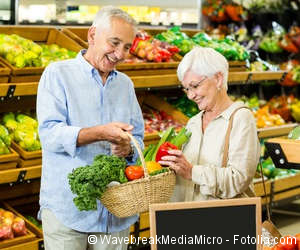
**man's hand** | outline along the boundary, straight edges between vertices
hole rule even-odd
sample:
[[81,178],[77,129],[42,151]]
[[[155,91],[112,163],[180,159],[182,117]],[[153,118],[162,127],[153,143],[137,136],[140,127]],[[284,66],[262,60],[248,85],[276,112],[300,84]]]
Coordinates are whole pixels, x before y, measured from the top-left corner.
[[126,133],[124,132],[129,132],[129,133],[133,130],[133,126],[128,124],[118,122],[114,122],[112,123],[111,123],[101,126],[102,134],[103,139],[113,143],[116,144],[120,145],[125,144],[125,145],[129,144],[130,147],[130,139]]
[[77,140],[77,146],[80,146],[98,141],[108,141],[114,144],[121,145],[121,146],[123,152],[128,146],[129,145],[130,147],[130,139],[126,132],[131,133],[132,129],[133,131],[133,126],[125,123],[117,122],[112,122],[114,123],[109,123],[104,125],[100,125],[92,127],[80,129]]
[[130,141],[129,143],[119,144],[112,143],[111,146],[111,153],[114,155],[121,157],[126,157],[130,154],[132,149],[131,146]]

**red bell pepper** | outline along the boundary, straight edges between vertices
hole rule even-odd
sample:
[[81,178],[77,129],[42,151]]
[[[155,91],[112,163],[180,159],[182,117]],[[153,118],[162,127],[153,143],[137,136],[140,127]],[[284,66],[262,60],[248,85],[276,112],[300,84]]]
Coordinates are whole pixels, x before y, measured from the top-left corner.
[[161,159],[163,157],[169,154],[168,151],[174,149],[172,150],[177,150],[178,148],[178,147],[169,142],[166,142],[162,144],[159,148],[157,152],[155,160],[157,161],[155,162],[159,162]]

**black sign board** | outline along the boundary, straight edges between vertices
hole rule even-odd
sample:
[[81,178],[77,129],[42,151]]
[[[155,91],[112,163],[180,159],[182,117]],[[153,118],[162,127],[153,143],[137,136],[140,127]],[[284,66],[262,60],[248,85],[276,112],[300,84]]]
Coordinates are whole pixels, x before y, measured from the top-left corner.
[[150,206],[150,239],[151,249],[156,250],[197,249],[212,250],[242,250],[256,250],[261,248],[261,202],[260,198],[246,198],[244,199],[218,200],[209,201],[156,204]]

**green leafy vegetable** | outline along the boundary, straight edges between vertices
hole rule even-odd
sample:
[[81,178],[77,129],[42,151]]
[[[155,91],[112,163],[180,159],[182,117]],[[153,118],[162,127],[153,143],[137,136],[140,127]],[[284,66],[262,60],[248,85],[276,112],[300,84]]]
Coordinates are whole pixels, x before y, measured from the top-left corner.
[[119,157],[115,156],[101,155],[97,155],[94,159],[93,165],[88,165],[84,167],[79,167],[75,169],[68,175],[69,183],[72,192],[77,195],[73,200],[75,205],[80,211],[85,210],[97,210],[97,199],[100,199],[102,195],[105,191],[109,183],[113,181],[124,183],[128,181],[125,175],[124,171],[126,166],[126,162],[124,158]]

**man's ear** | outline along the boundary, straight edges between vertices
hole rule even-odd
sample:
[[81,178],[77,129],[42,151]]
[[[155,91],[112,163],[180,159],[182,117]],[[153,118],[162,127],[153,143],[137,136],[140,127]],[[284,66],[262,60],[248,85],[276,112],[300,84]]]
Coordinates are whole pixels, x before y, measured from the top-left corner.
[[223,87],[223,83],[224,77],[222,72],[217,72],[219,73],[216,73],[217,84],[217,88],[222,88]]
[[90,45],[94,45],[95,41],[94,43],[95,40],[96,28],[95,26],[91,26],[88,31],[88,37],[87,35],[88,40],[88,44]]

